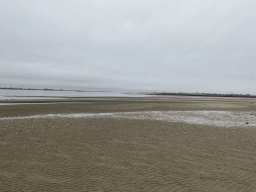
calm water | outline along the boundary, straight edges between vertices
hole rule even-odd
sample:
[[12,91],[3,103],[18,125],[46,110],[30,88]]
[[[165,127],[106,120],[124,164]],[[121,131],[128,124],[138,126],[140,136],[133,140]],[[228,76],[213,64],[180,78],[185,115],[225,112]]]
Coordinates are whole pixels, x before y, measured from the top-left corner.
[[[54,91],[34,90],[16,90],[0,89],[0,100],[9,100],[13,99],[17,100],[26,99],[51,99],[55,98],[58,99],[62,97],[142,97],[146,95],[144,95],[133,93],[110,92],[87,92],[67,91]],[[32,97],[36,96],[36,98]]]

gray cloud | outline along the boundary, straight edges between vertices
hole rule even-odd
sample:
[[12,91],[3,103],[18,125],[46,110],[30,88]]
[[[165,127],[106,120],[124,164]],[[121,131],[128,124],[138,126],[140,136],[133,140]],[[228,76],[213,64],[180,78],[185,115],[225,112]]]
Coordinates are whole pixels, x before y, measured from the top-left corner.
[[184,0],[178,1],[134,0],[125,1],[111,0],[65,1],[35,0],[13,1],[1,0],[0,5],[0,78],[1,84],[32,84],[48,84],[68,86],[77,85],[87,87],[123,88],[154,91],[222,92],[221,93],[231,92],[256,94],[253,89],[256,82],[254,76],[256,69],[254,62],[256,58],[254,52],[256,45],[256,15],[255,10],[256,2],[252,1],[229,0],[223,1]]

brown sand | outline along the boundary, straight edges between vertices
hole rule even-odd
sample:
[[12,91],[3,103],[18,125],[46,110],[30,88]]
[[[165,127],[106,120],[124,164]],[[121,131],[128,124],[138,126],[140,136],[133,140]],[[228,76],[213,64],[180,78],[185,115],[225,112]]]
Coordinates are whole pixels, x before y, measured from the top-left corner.
[[[235,127],[230,128],[202,125],[168,122],[153,120],[134,120],[122,118],[111,118],[90,117],[86,118],[49,118],[27,119],[0,120],[0,191],[111,191],[256,191],[256,128],[247,128]],[[152,98],[135,98],[77,99],[70,100],[82,103],[7,105],[0,106],[0,117],[8,117],[55,113],[95,113],[128,111],[209,110],[250,111],[254,110],[254,100],[242,99],[201,98],[156,97]]]

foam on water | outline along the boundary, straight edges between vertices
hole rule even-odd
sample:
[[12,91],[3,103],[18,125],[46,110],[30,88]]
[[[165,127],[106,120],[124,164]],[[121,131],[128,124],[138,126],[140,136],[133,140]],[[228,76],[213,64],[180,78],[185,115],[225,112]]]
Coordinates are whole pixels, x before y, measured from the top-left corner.
[[[191,124],[196,124],[217,126],[226,127],[248,127],[248,126],[252,127],[256,127],[256,115],[252,112],[242,112],[220,111],[144,111],[140,112],[127,112],[105,113],[89,113],[67,114],[55,114],[37,115],[18,117],[8,117],[0,118],[0,120],[9,120],[24,119],[47,118],[105,118],[103,117],[112,118],[119,118],[145,120],[155,120],[171,122],[181,122]],[[250,124],[246,124],[247,121]]]

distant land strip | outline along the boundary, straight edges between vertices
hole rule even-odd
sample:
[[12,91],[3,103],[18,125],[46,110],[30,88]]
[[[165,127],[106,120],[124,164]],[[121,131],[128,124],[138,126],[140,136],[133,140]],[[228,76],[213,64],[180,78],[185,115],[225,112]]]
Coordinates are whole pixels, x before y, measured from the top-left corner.
[[85,92],[107,92],[105,91],[91,91],[83,90],[67,89],[58,89],[42,88],[29,88],[13,87],[0,87],[0,89],[15,90],[35,90],[50,91],[70,91]]
[[153,92],[155,93],[150,93],[147,95],[166,95],[183,96],[198,96],[215,97],[241,97],[252,98],[256,98],[256,95],[244,94],[225,94],[209,93],[184,93],[178,92],[180,93],[163,92]]

